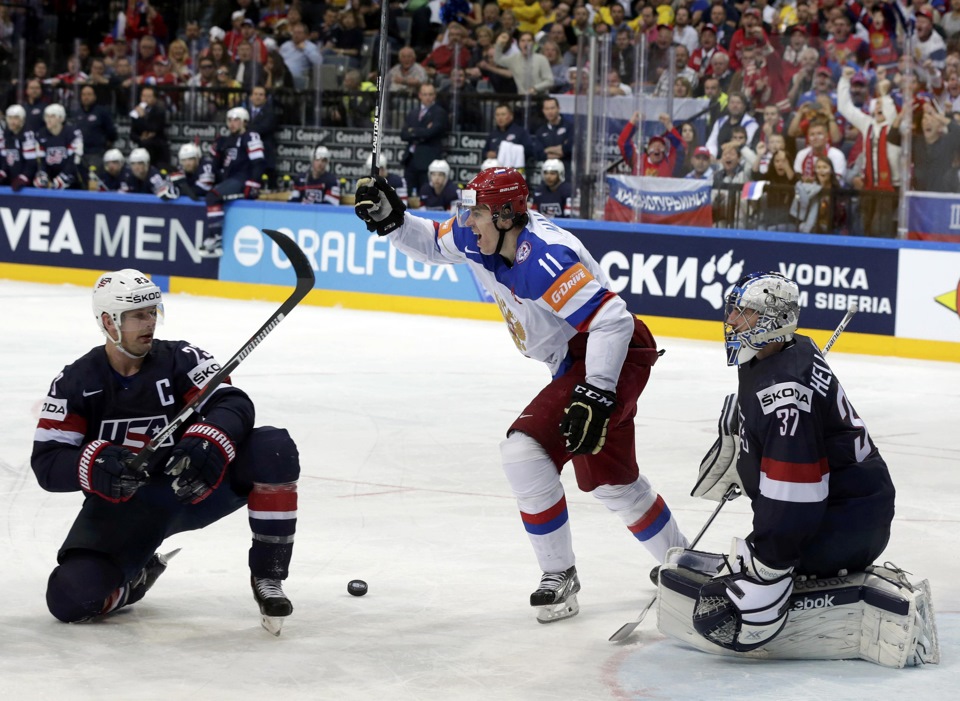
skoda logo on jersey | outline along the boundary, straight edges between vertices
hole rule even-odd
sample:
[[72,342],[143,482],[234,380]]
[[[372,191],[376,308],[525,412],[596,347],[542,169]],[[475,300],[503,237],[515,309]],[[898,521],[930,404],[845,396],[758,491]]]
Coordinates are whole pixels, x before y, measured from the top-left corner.
[[532,246],[528,241],[524,241],[517,250],[516,254],[515,259],[517,263],[521,263],[525,261],[529,256],[532,250]]
[[238,230],[234,238],[233,245],[234,254],[238,262],[245,267],[253,267],[261,260],[264,249],[264,244],[263,237],[260,231],[255,227],[247,225]]
[[[166,427],[168,421],[166,416],[160,415],[156,416],[128,419],[106,420],[102,421],[98,438],[122,445],[133,450],[138,451],[146,446],[150,440]],[[170,435],[160,446],[173,446],[173,439]]]

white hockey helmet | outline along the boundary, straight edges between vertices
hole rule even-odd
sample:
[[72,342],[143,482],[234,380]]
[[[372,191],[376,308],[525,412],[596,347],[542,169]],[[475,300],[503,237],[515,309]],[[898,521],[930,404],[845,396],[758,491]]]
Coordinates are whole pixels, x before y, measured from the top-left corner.
[[497,168],[502,167],[502,165],[497,158],[488,158],[482,162],[480,169],[481,171],[486,170],[490,168]]
[[[108,339],[117,345],[121,343],[120,329],[124,312],[157,306],[158,320],[162,319],[163,311],[162,294],[159,287],[138,270],[132,269],[124,269],[119,271],[103,273],[94,285],[92,304],[94,313],[98,326]],[[102,316],[105,312],[117,328],[117,337],[111,336],[105,328]]]
[[[387,168],[387,159],[384,153],[380,152],[378,159],[378,167],[382,169],[383,168]],[[367,157],[365,161],[365,168],[368,172],[372,169],[373,157],[372,151]]]
[[562,161],[558,159],[546,159],[541,166],[541,177],[547,172],[554,172],[558,173],[560,182],[565,181],[565,167]]
[[[748,274],[739,280],[726,297],[724,329],[728,365],[741,365],[753,358],[763,348],[770,343],[790,341],[798,326],[799,316],[799,288],[795,282],[776,272]],[[749,309],[756,313],[750,315]]]
[[5,114],[7,119],[14,118],[18,118],[25,121],[26,115],[25,109],[20,104],[14,104],[7,107]]
[[315,150],[313,156],[313,160],[325,160],[329,161],[331,158],[331,154],[328,148],[324,146],[318,146]]
[[201,159],[201,152],[197,145],[190,143],[186,143],[181,145],[178,151],[178,161],[181,165],[185,160],[192,159]]
[[119,162],[121,165],[126,161],[122,153],[119,149],[113,148],[108,150],[104,153],[103,160],[104,163]]
[[234,107],[229,110],[226,117],[228,124],[231,119],[240,119],[245,124],[250,121],[250,116],[248,111],[242,107]]
[[451,170],[449,163],[445,160],[439,159],[431,162],[428,167],[428,175],[436,172],[443,173],[448,180],[449,178]]
[[44,110],[43,114],[44,118],[51,116],[56,117],[62,124],[66,119],[66,113],[64,107],[56,102],[47,106]]
[[141,163],[149,166],[150,162],[150,156],[148,151],[144,148],[139,147],[132,150],[129,157],[129,164]]

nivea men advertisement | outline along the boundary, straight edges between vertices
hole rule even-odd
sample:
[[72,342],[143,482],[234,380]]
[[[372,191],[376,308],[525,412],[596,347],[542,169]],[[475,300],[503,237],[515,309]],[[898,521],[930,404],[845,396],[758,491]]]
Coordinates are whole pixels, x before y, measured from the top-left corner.
[[827,330],[835,328],[852,302],[858,304],[857,332],[890,335],[894,334],[897,293],[898,242],[791,234],[767,234],[631,225],[598,224],[571,220],[567,227],[582,241],[607,273],[613,290],[623,297],[634,314],[722,321],[725,294],[744,273],[776,270],[796,281],[801,289],[802,327]]
[[[225,281],[285,285],[291,284],[290,264],[276,245],[259,232],[265,228],[276,229],[293,237],[307,256],[316,275],[316,289],[466,301],[484,301],[483,292],[466,265],[430,265],[413,260],[395,248],[388,239],[369,232],[350,207],[236,202],[228,206],[224,230],[224,254],[220,264],[220,279]],[[446,219],[450,214],[437,213],[437,218]]]
[[216,260],[201,258],[198,252],[203,239],[205,223],[205,207],[201,204],[161,201],[153,195],[116,194],[62,191],[41,191],[26,189],[16,194],[2,186],[0,195],[0,262],[98,270],[107,270],[134,267],[150,274],[169,275],[216,279],[218,264]]

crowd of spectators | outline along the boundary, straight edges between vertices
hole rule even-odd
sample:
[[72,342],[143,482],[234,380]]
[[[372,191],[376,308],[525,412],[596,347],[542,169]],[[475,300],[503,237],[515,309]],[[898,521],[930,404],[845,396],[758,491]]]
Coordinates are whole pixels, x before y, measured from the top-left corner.
[[[132,146],[145,151],[154,167],[177,167],[164,133],[171,114],[182,113],[197,121],[221,122],[229,110],[242,105],[251,116],[250,130],[262,134],[271,179],[270,142],[278,120],[273,99],[284,90],[310,90],[324,66],[335,65],[342,96],[323,115],[328,123],[356,128],[373,125],[378,38],[385,31],[393,61],[385,83],[390,94],[406,96],[411,107],[398,122],[406,147],[399,162],[411,191],[431,186],[432,164],[446,156],[446,135],[452,131],[489,132],[480,157],[539,173],[548,160],[551,183],[569,174],[575,141],[573,124],[561,116],[555,95],[577,93],[590,70],[604,94],[706,98],[705,127],[659,114],[643,118],[663,125],[636,142],[640,113],[629,119],[619,140],[625,168],[636,175],[713,180],[714,219],[718,226],[743,226],[751,216],[766,228],[890,236],[896,232],[896,193],[904,177],[917,190],[957,192],[960,133],[960,0],[918,4],[905,0],[521,0],[414,0],[391,3],[388,27],[381,27],[380,5],[374,0],[210,0],[185,6],[172,0],[133,0],[98,3],[13,2],[0,6],[0,77],[8,86],[0,95],[7,116],[0,183],[24,186],[82,187],[88,166],[98,170],[116,138],[115,120],[130,118]],[[608,55],[594,67],[585,59],[588,39],[609,34]],[[50,158],[77,161],[77,178],[49,176],[60,171]],[[491,124],[471,95],[496,94]],[[744,184],[765,182],[763,199],[743,201]],[[535,112],[517,123],[519,105],[533,97]],[[911,168],[902,173],[900,155],[910,140]],[[31,158],[46,175],[22,177]],[[56,43],[39,40],[54,26]],[[913,124],[901,132],[900,123],[908,112]],[[570,212],[567,203],[552,210]]]

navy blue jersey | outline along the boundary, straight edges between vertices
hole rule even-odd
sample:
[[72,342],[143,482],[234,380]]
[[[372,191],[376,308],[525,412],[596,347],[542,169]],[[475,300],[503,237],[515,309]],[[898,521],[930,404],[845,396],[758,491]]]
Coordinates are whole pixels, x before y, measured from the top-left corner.
[[0,134],[0,184],[9,184],[21,174],[32,180],[36,167],[36,145],[34,133],[21,130],[18,134],[9,129],[4,129]]
[[841,539],[844,532],[875,529],[889,524],[893,517],[895,491],[886,464],[871,439],[863,420],[859,417],[835,375],[814,343],[807,337],[798,334],[782,351],[759,361],[751,361],[739,368],[739,394],[741,447],[737,467],[744,489],[753,502],[753,533],[750,539],[760,560],[773,567],[783,568],[797,564],[806,543],[819,534],[836,532]]
[[95,174],[98,192],[113,192],[120,191],[124,179],[128,177],[129,171],[129,166],[123,166],[117,176],[111,175],[102,164],[96,170]]
[[[41,487],[49,491],[76,491],[80,489],[77,464],[83,445],[98,439],[106,440],[138,453],[192,398],[221,367],[210,354],[184,341],[155,341],[139,372],[130,377],[121,377],[109,364],[105,348],[99,345],[65,368],[53,381],[43,405],[35,435],[31,463]],[[244,392],[224,382],[198,408],[199,416],[219,427],[236,443],[241,443],[253,427],[254,406]],[[152,475],[161,472],[172,447],[190,424],[189,420],[175,435],[160,447],[148,466]]]
[[218,182],[230,179],[236,179],[260,183],[265,167],[264,151],[262,142],[258,133],[248,131],[241,134],[229,134],[218,138],[211,147],[211,156],[219,172]]
[[327,204],[340,205],[340,187],[336,176],[327,171],[317,177],[313,177],[311,170],[300,175],[295,179],[293,189],[290,194],[289,201],[307,204]]
[[439,194],[435,192],[434,187],[426,182],[420,192],[420,200],[421,208],[433,211],[450,211],[452,204],[459,200],[459,189],[454,183],[448,180]]
[[532,208],[550,218],[571,217],[571,207],[572,189],[569,182],[565,181],[560,183],[556,190],[550,190],[544,183],[534,189],[532,197]]
[[45,172],[53,187],[57,189],[70,189],[79,187],[79,176],[76,160],[83,153],[83,143],[81,131],[66,124],[59,134],[54,135],[45,128],[41,129],[37,135],[37,158],[38,170]]
[[140,194],[159,194],[167,185],[166,180],[156,167],[149,166],[146,178],[142,180],[133,174],[132,170],[128,167],[121,172],[120,181],[120,191],[125,193]]
[[205,157],[200,160],[198,168],[191,173],[184,171],[173,172],[168,178],[173,192],[178,196],[185,196],[194,200],[203,199],[216,183],[216,169],[215,164],[211,158]]

